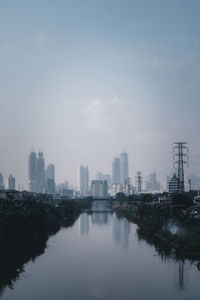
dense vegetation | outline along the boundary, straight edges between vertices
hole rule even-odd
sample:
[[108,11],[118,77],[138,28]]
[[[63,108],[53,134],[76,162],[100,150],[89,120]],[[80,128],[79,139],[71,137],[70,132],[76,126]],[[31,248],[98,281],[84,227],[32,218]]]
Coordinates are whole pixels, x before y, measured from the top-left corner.
[[62,226],[71,226],[84,208],[90,207],[91,203],[89,200],[79,201],[63,201],[60,205],[52,206],[54,205],[45,204],[37,200],[21,201],[11,201],[0,200],[0,292],[7,285],[12,286],[13,282],[18,278],[20,273],[23,271],[24,265],[26,263],[30,260],[34,260],[37,256],[42,254],[45,250],[47,241],[50,235],[55,234]]
[[[200,220],[194,220],[184,215],[183,214],[183,208],[173,208],[173,209],[168,206],[157,205],[149,205],[144,203],[142,204],[133,205],[131,209],[127,208],[120,207],[117,211],[119,214],[123,215],[132,221],[139,225],[139,233],[140,237],[143,237],[150,242],[155,244],[155,240],[160,240],[161,243],[166,245],[167,252],[169,251],[168,247],[176,249],[176,253],[178,256],[191,257],[198,257],[199,260],[200,252]],[[182,235],[172,233],[164,228],[164,226],[170,218],[175,218],[180,226],[187,229],[186,234]]]

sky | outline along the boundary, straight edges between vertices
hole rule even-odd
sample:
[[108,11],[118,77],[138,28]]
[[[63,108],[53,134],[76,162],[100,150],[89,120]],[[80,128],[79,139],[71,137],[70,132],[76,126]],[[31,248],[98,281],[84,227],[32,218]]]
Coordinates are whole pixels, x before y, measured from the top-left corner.
[[[81,164],[89,167],[91,179],[95,178],[96,172],[111,173],[112,159],[125,150],[129,155],[130,177],[134,179],[136,171],[142,171],[145,176],[156,169],[160,177],[167,174],[172,166],[172,152],[173,142],[184,141],[189,142],[189,153],[198,155],[200,149],[199,132],[200,86],[200,1],[172,0],[47,0],[0,0],[0,160],[0,170],[5,178],[11,173],[16,177],[17,183],[27,187],[28,177],[28,156],[32,146],[36,151],[43,149],[47,165],[54,162],[56,170],[56,183],[67,181],[77,186],[77,165]],[[193,172],[199,172],[198,167]]]

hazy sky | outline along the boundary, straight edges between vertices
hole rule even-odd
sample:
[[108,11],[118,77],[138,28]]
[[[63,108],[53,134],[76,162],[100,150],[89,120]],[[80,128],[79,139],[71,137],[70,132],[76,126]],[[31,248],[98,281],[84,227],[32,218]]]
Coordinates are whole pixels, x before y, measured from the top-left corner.
[[36,149],[43,149],[47,163],[55,163],[57,183],[68,180],[73,184],[77,184],[77,164],[88,165],[92,177],[99,171],[110,174],[112,158],[125,149],[129,153],[130,173],[132,179],[138,169],[147,174],[156,169],[161,176],[167,173],[166,164],[170,162],[172,143],[178,140],[189,141],[190,150],[196,153],[200,153],[199,125],[200,99],[200,1],[189,0],[129,0],[33,0],[0,0],[0,155],[0,170],[6,178],[10,173],[16,176],[17,182],[27,184],[28,155],[32,146]]

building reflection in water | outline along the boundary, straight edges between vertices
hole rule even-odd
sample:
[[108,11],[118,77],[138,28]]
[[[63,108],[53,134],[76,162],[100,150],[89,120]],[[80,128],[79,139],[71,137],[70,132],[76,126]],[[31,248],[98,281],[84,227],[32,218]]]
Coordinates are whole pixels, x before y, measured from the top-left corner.
[[100,213],[102,212],[94,212],[96,213],[92,213],[91,218],[92,224],[102,225],[106,225],[110,223],[111,214],[106,212]]
[[189,265],[183,261],[181,260],[177,262],[179,263],[174,264],[174,284],[175,288],[179,290],[179,291],[183,291],[188,285],[189,277]]
[[85,236],[88,235],[89,231],[89,220],[90,222],[89,217],[90,217],[88,213],[82,213],[80,217],[80,234],[81,236]]
[[113,232],[114,242],[115,240],[116,244],[120,244],[123,248],[128,248],[129,243],[130,225],[129,221],[123,218],[119,218],[115,216],[114,215],[113,224]]

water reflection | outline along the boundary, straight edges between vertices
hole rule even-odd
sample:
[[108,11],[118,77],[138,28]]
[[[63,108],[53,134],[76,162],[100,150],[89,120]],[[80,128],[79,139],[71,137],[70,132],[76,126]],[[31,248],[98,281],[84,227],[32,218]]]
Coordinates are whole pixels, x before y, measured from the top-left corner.
[[[25,295],[30,295],[29,300],[43,299],[54,300],[68,299],[73,300],[91,300],[100,299],[104,300],[161,299],[166,300],[171,299],[175,300],[186,299],[198,300],[199,274],[196,266],[188,260],[178,258],[173,250],[158,242],[153,236],[144,232],[135,225],[129,222],[124,218],[119,218],[114,214],[100,211],[89,214],[84,212],[72,227],[62,230],[53,237],[47,250],[37,263],[28,265],[28,274],[14,285],[15,281],[20,278],[20,272],[27,272],[26,262],[30,260],[34,261],[38,255],[44,253],[46,245],[46,240],[30,245],[30,249],[24,249],[21,257],[6,262],[0,270],[0,286],[2,292],[6,286],[14,287],[13,292],[6,288],[1,300],[22,300],[26,299]],[[193,286],[189,285],[189,279]],[[37,285],[37,292],[34,290]]]
[[173,275],[174,283],[174,287],[181,292],[182,291],[183,291],[188,287],[189,279],[189,264],[187,263],[183,260],[179,260],[175,265],[174,263],[173,270]]
[[80,235],[83,236],[88,235],[89,231],[89,214],[87,213],[82,213],[80,217]]
[[2,295],[6,287],[11,287],[9,288],[13,289],[15,281],[19,279],[22,273],[24,272],[26,263],[30,261],[34,262],[38,256],[42,255],[45,251],[47,241],[47,237],[37,240],[37,242],[30,243],[27,245],[21,246],[20,253],[15,251],[15,249],[7,249],[7,252],[5,257],[0,257],[0,295]]
[[124,249],[128,248],[129,242],[130,227],[130,223],[126,219],[117,217],[115,217],[113,221],[113,234],[114,240],[116,244],[120,244]]
[[98,212],[100,213],[92,213],[91,218],[92,225],[93,224],[102,225],[106,225],[110,224],[111,214],[109,213],[104,213]]

